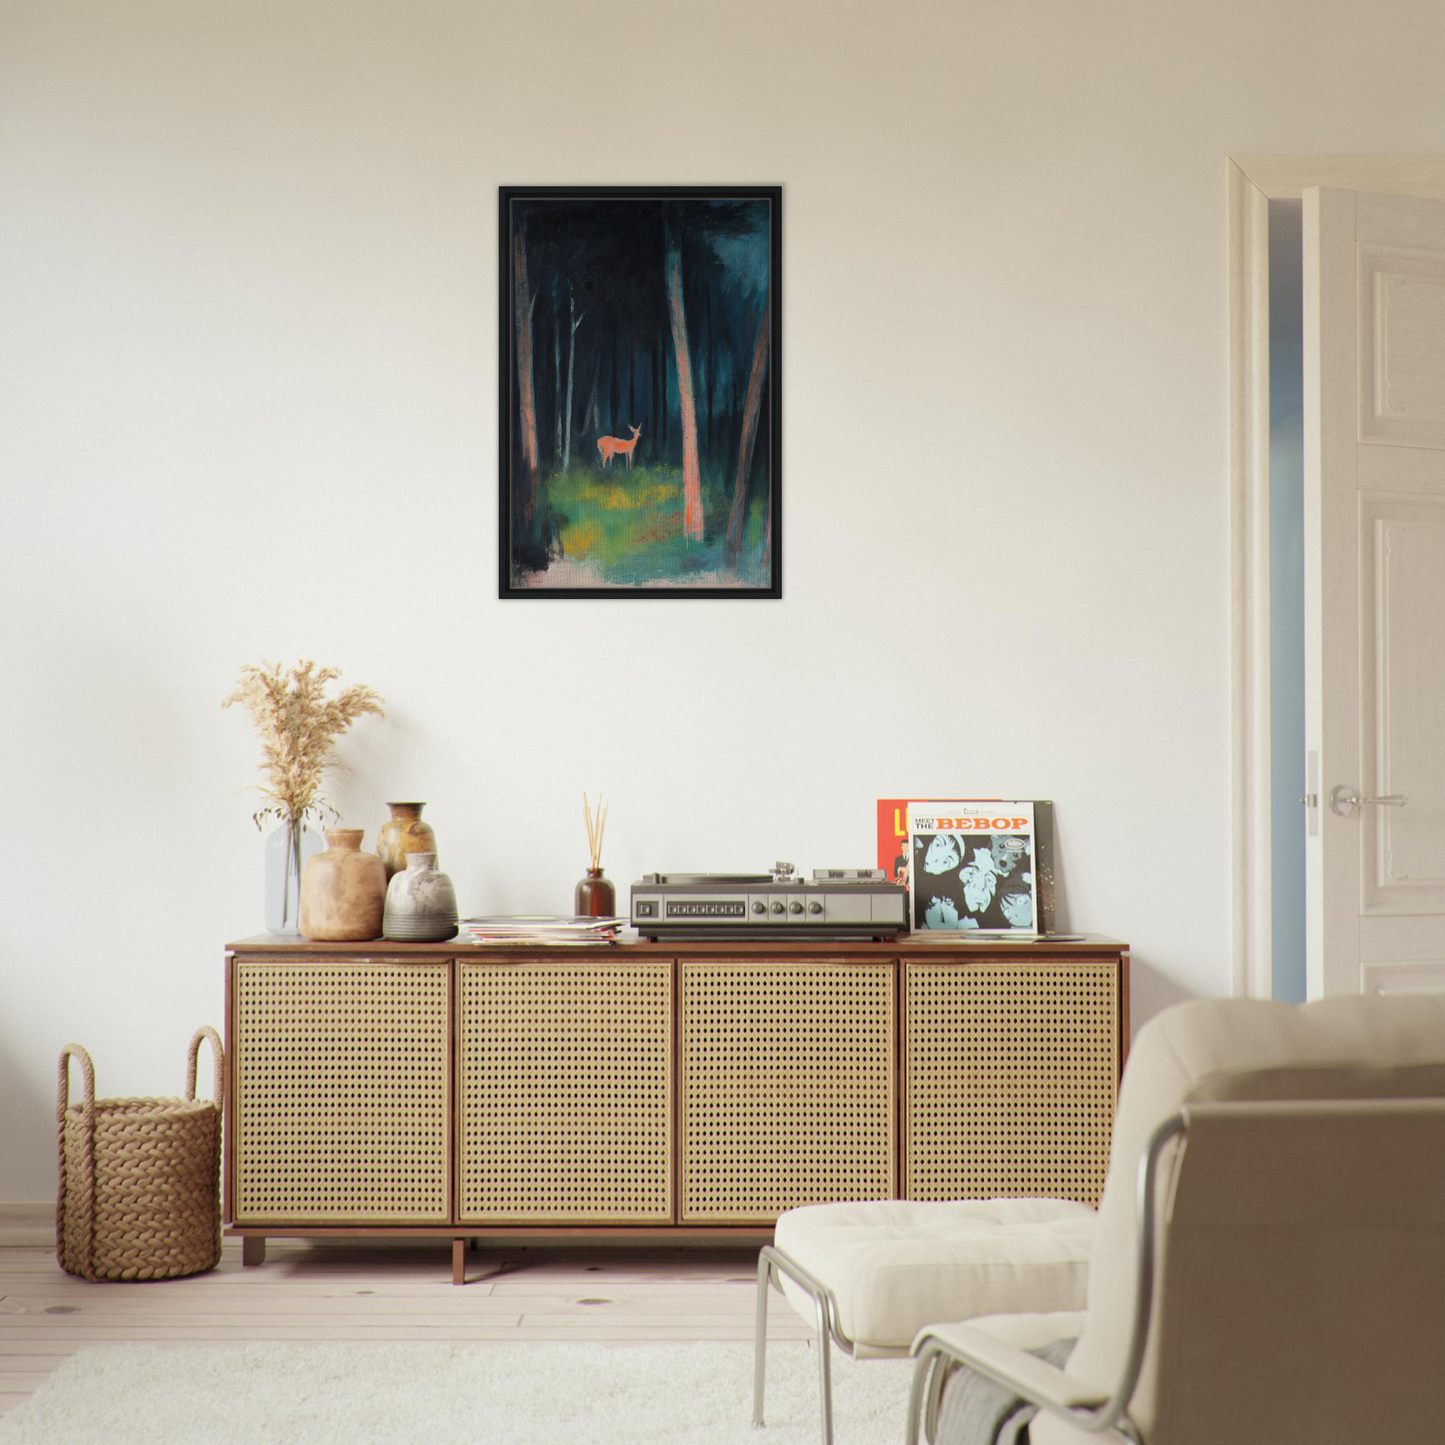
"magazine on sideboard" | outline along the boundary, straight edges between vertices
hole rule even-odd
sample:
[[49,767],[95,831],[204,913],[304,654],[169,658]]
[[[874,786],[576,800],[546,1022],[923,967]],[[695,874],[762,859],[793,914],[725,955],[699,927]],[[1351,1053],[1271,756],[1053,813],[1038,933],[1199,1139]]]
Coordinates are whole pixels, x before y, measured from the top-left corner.
[[1031,937],[1054,932],[1054,865],[1053,804],[1051,800],[889,798],[877,800],[877,865],[891,880],[909,886],[911,927],[916,931],[956,933],[970,931]]

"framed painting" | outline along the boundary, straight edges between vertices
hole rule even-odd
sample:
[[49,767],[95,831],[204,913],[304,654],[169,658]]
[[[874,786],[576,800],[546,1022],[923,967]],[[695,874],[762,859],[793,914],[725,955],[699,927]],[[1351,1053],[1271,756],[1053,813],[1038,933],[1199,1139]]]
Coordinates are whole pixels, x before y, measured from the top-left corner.
[[500,188],[499,288],[500,350],[499,584],[501,597],[681,597],[777,598],[781,596],[780,420],[780,186],[678,187],[505,187]]

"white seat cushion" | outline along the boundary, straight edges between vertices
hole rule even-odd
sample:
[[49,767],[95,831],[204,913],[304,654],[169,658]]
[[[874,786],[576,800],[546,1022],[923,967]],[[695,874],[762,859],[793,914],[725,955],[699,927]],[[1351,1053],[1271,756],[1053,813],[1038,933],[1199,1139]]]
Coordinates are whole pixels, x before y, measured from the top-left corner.
[[[841,1329],[862,1354],[906,1354],[917,1332],[926,1325],[996,1314],[1083,1310],[1095,1210],[1072,1200],[1020,1198],[947,1202],[880,1201],[835,1203],[791,1209],[777,1219],[775,1246],[835,1292]],[[784,1278],[784,1293],[798,1313],[813,1323],[816,1311],[805,1292]]]

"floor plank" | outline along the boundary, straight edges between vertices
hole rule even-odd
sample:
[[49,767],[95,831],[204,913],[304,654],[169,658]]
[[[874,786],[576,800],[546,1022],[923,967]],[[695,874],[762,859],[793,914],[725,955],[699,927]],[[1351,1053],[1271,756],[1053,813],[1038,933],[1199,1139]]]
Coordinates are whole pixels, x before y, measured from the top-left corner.
[[[264,1266],[242,1267],[239,1240],[227,1240],[217,1269],[182,1280],[96,1284],[61,1272],[49,1247],[0,1247],[0,1414],[18,1405],[76,1350],[116,1343],[154,1343],[163,1347],[225,1347],[254,1342],[558,1341],[669,1342],[699,1340],[751,1341],[755,1306],[756,1250],[679,1247],[625,1248],[513,1246],[468,1252],[466,1286],[451,1284],[449,1245],[271,1241]],[[775,1294],[769,1316],[770,1339],[808,1339],[810,1329]]]

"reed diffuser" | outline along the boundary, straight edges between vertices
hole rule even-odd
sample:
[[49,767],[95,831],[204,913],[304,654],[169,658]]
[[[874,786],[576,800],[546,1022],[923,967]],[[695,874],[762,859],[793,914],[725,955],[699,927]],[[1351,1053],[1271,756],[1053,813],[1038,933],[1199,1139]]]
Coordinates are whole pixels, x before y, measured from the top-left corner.
[[584,818],[589,848],[590,864],[583,879],[577,884],[574,896],[575,914],[580,917],[615,917],[616,899],[614,884],[603,875],[601,858],[607,815],[607,806],[600,794],[595,810],[584,791]]

